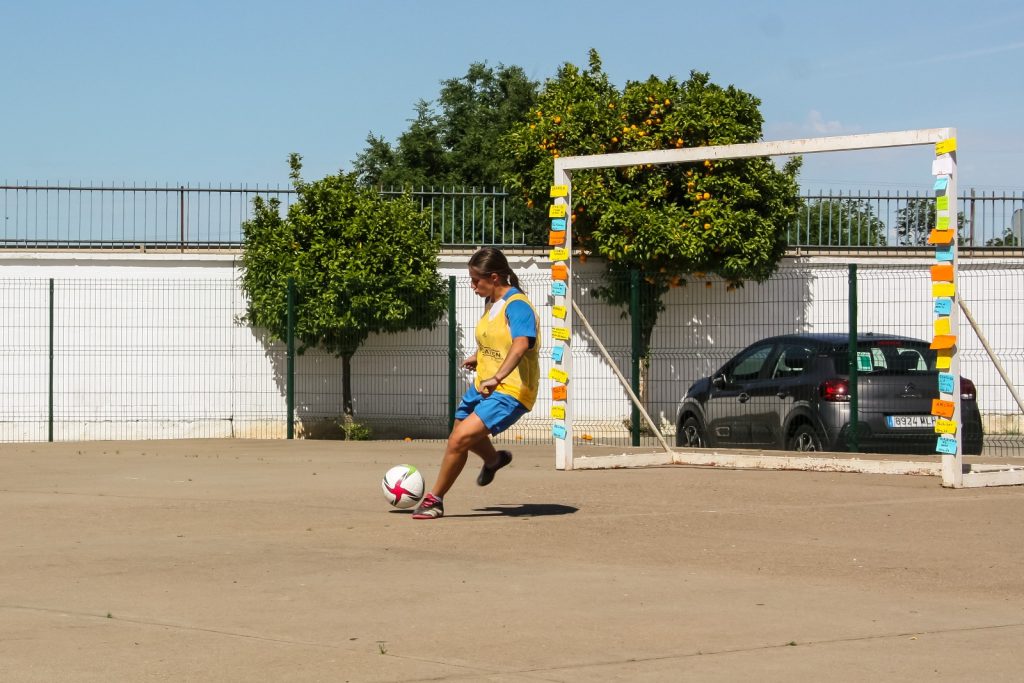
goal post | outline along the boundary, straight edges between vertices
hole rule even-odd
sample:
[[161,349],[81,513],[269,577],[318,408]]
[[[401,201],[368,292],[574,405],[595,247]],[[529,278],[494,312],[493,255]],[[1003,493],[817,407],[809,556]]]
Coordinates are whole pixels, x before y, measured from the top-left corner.
[[[772,141],[754,143],[555,158],[549,208],[552,287],[553,365],[547,377],[552,381],[552,434],[555,442],[555,469],[564,470],[675,464],[711,465],[768,469],[804,469],[941,475],[943,487],[964,487],[1024,484],[1024,468],[964,467],[960,396],[960,361],[956,342],[959,336],[960,294],[957,290],[957,172],[955,128],[930,128],[904,131]],[[932,406],[938,419],[936,452],[941,454],[941,462],[872,461],[853,458],[806,457],[732,451],[673,450],[653,425],[664,452],[579,458],[574,456],[574,395],[573,366],[574,321],[579,318],[600,349],[603,345],[574,302],[572,243],[572,180],[574,171],[646,165],[669,165],[710,160],[784,156],[935,145],[933,168],[937,223],[929,236],[929,243],[936,246],[936,267],[932,267],[932,299],[935,326],[932,344],[939,356],[940,398]],[[619,372],[615,372],[632,402],[644,410]]]

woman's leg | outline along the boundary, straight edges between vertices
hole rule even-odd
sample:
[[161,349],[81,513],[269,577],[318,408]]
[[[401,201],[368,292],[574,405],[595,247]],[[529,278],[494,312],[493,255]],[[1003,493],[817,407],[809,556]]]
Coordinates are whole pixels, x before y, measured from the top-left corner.
[[497,454],[489,438],[489,430],[476,414],[471,414],[466,418],[456,423],[448,440],[438,476],[430,492],[439,497],[443,497],[454,484],[466,464],[470,449],[488,461],[497,462]]

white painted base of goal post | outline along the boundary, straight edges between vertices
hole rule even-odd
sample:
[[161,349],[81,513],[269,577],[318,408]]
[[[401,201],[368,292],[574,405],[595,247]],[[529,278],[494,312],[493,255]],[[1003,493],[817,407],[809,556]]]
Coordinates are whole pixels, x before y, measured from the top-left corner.
[[[813,456],[778,454],[755,451],[680,450],[669,452],[645,453],[628,453],[593,456],[577,456],[574,460],[574,469],[612,469],[682,465],[747,469],[856,473],[877,474],[894,474],[942,477],[942,460],[916,461],[888,459],[883,456],[876,459],[856,457],[844,454]],[[1024,484],[1024,467],[978,463],[965,466],[962,488]]]

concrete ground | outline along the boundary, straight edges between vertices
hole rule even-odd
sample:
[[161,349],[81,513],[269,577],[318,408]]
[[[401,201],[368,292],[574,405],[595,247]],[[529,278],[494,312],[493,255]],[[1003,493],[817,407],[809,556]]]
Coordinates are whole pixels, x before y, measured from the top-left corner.
[[418,465],[432,480],[441,454],[438,443],[285,441],[157,441],[2,445],[0,457],[0,681],[740,681],[1020,681],[1024,664],[1024,488],[947,490],[931,477],[676,468],[554,472],[552,448],[524,447],[489,488],[475,487],[475,461],[446,499],[447,518],[420,522],[386,505],[378,484],[386,468],[403,461]]

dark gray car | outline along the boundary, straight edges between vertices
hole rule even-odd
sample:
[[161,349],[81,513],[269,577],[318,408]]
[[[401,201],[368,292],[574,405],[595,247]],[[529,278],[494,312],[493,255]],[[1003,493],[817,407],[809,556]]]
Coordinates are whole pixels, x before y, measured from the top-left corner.
[[[682,401],[677,416],[676,446],[682,447],[726,447],[818,451],[846,451],[850,425],[848,336],[841,334],[798,334],[768,338],[750,345],[725,364],[718,372],[693,384]],[[936,354],[926,341],[899,336],[868,334],[858,338],[858,441],[861,452],[936,454],[935,418],[931,414],[932,400],[939,398]],[[961,401],[964,454],[981,454],[983,434],[974,383],[961,377]]]

